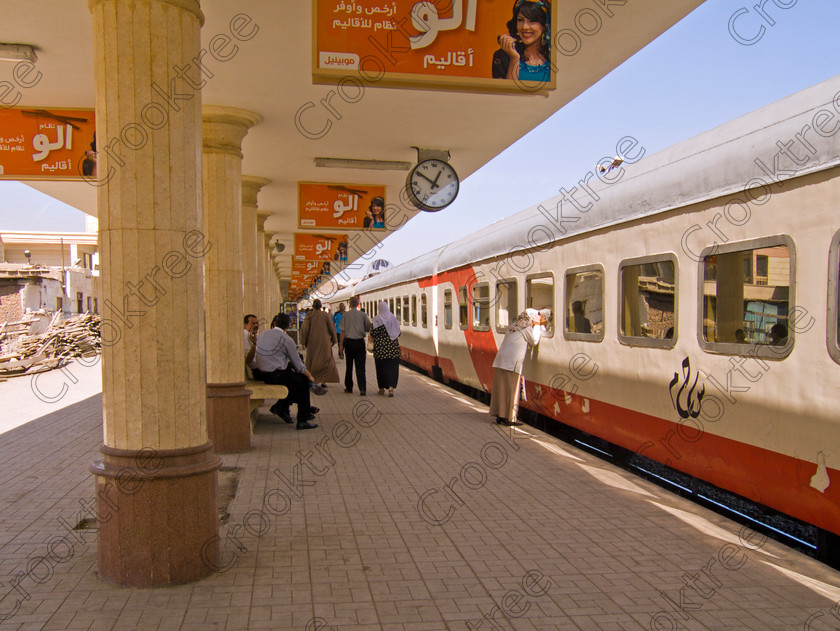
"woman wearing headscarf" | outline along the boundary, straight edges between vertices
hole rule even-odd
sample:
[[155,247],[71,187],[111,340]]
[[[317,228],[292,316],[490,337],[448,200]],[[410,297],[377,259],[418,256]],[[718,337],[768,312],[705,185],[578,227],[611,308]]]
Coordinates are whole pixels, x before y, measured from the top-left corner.
[[396,318],[390,311],[385,301],[380,301],[377,314],[372,321],[371,335],[373,339],[373,354],[378,385],[378,395],[384,395],[387,388],[389,397],[394,397],[393,391],[397,386],[399,371],[399,361],[401,354],[398,338],[401,332],[399,323]]
[[493,363],[494,374],[489,413],[496,418],[497,423],[507,425],[516,425],[520,424],[516,419],[524,361],[528,350],[538,344],[548,316],[534,309],[526,309],[508,329]]
[[324,387],[329,383],[339,383],[339,377],[332,351],[332,346],[336,344],[338,339],[333,322],[329,315],[321,309],[321,302],[317,298],[313,303],[313,308],[306,316],[301,326],[300,335],[300,344],[306,348],[306,355],[305,366],[313,376],[314,381]]

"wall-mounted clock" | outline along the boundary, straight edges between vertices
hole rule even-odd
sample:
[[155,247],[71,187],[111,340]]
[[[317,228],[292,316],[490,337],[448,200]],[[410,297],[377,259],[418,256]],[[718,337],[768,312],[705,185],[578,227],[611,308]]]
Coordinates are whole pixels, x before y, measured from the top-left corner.
[[436,159],[427,159],[420,162],[412,168],[407,178],[406,187],[411,202],[421,210],[435,212],[443,209],[454,201],[459,191],[459,178],[453,167],[446,160]]

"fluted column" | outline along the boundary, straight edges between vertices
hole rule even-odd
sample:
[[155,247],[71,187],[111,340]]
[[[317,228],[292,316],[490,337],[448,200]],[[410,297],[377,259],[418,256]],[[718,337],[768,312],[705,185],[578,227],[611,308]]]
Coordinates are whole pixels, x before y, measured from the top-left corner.
[[272,250],[271,239],[278,232],[274,231],[265,231],[265,248],[263,257],[265,268],[265,301],[267,312],[274,314],[278,313],[279,307],[276,301],[274,301],[271,291],[271,286],[274,281],[274,276]]
[[208,434],[215,450],[220,453],[243,451],[250,448],[251,434],[249,391],[245,389],[242,333],[243,273],[242,220],[242,142],[249,129],[261,121],[261,116],[248,111],[224,106],[204,106],[203,111],[203,162],[204,220],[207,238],[215,245],[205,258],[205,307],[206,313],[205,336],[212,343],[207,344],[207,418]]
[[266,296],[267,288],[267,278],[265,246],[265,224],[271,213],[261,211],[257,210],[257,242],[255,248],[256,254],[257,276],[257,293],[258,317],[264,317],[270,322],[272,318],[275,314],[270,313],[268,306],[268,301]]
[[188,68],[190,80],[197,86],[203,77],[191,64],[201,48],[200,31],[203,19],[198,0],[88,0],[93,20],[97,136],[100,149],[97,170],[102,311],[103,433],[102,459],[92,462],[97,494],[99,576],[106,580],[139,587],[185,583],[210,574],[218,560],[218,515],[216,505],[216,471],[221,461],[212,452],[206,429],[203,264],[214,245],[203,233],[201,194],[201,92],[182,79],[175,80],[179,101],[167,101],[176,68]]
[[275,304],[277,304],[279,309],[282,305],[282,297],[280,292],[280,288],[279,284],[280,280],[279,274],[277,270],[276,263],[274,263],[273,268],[273,287],[275,299]]
[[242,180],[242,217],[244,289],[244,295],[243,314],[253,313],[260,319],[271,319],[271,314],[259,312],[261,302],[258,297],[258,262],[259,250],[257,246],[257,197],[262,188],[272,181],[257,176],[243,175]]

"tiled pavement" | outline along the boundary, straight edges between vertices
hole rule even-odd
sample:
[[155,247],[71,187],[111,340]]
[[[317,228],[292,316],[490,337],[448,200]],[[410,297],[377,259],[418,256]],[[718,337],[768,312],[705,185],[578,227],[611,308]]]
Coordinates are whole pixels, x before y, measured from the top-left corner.
[[[238,488],[222,530],[224,570],[192,585],[156,589],[128,589],[104,583],[96,577],[95,532],[65,530],[87,515],[81,504],[93,499],[93,482],[87,468],[101,441],[101,396],[82,397],[97,387],[95,370],[79,371],[78,381],[48,415],[25,378],[0,383],[3,427],[21,425],[0,434],[0,629],[186,630],[293,629],[303,631],[491,629],[542,630],[823,630],[840,628],[830,609],[840,598],[840,574],[776,543],[755,538],[734,524],[539,432],[533,438],[496,429],[483,406],[403,368],[396,397],[347,395],[338,384],[318,400],[320,429],[300,432],[287,425],[259,423],[251,452],[224,457],[224,468],[239,468]],[[24,573],[17,590],[11,586],[18,572]]]

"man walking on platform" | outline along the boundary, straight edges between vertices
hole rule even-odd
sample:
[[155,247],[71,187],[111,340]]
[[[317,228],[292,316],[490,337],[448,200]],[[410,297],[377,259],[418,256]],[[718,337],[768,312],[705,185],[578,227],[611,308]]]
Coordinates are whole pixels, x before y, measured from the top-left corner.
[[353,368],[355,364],[356,378],[360,392],[360,396],[366,396],[366,382],[365,365],[366,359],[365,336],[371,329],[371,321],[365,313],[359,310],[360,299],[356,296],[352,296],[349,302],[351,308],[343,315],[341,326],[341,346],[344,350],[346,360],[345,381],[345,392],[352,393],[353,389]]

